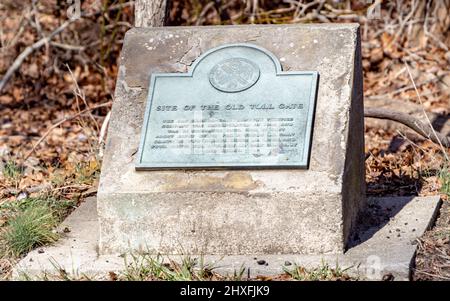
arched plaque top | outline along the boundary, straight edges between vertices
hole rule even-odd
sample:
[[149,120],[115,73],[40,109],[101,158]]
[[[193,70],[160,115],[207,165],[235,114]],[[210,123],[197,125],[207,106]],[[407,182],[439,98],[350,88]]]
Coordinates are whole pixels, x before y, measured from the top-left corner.
[[207,51],[198,57],[194,62],[187,73],[193,74],[198,66],[201,65],[202,61],[206,58],[214,54],[216,54],[224,50],[227,50],[235,48],[245,48],[259,52],[267,56],[272,62],[274,66],[277,73],[282,72],[282,67],[277,57],[273,53],[262,47],[253,44],[247,43],[236,43],[232,44],[228,44],[213,48]]
[[207,77],[212,87],[221,92],[230,93],[240,92],[248,89],[257,83],[262,73],[277,75],[283,72],[280,62],[272,53],[265,49],[256,45],[244,43],[237,44],[227,44],[211,49],[207,51],[196,59],[185,75],[193,77]]

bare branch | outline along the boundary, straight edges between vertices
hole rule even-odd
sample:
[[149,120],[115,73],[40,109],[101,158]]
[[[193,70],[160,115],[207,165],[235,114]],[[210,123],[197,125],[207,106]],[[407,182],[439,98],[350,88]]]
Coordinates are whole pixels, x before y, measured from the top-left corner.
[[423,122],[419,119],[408,114],[396,111],[389,110],[381,108],[364,108],[364,116],[370,118],[386,119],[398,122],[410,128],[425,138],[430,140],[439,145],[449,148],[450,146],[450,141],[449,137],[437,132],[428,124]]
[[39,144],[56,128],[65,122],[76,118],[82,115],[87,112],[103,107],[109,106],[113,103],[109,100],[108,102],[100,104],[94,106],[83,110],[74,115],[66,117],[61,120],[50,127],[39,140],[35,143],[33,147],[28,154],[24,157],[24,161],[26,161],[36,149]]
[[[20,67],[24,60],[32,53],[44,45],[48,44],[54,37],[60,33],[65,29],[72,23],[79,19],[72,19],[65,22],[50,34],[48,36],[44,37],[30,46],[29,46],[18,56],[0,81],[0,93],[1,93],[9,80],[12,76]],[[128,2],[118,5],[110,6],[107,10],[112,10],[119,9],[126,6],[132,5],[132,2]],[[97,15],[102,12],[93,12],[95,13],[82,14],[81,17],[89,17]]]
[[0,94],[6,85],[8,81],[15,72],[21,65],[26,58],[33,52],[49,42],[51,39],[60,33],[75,20],[69,20],[64,23],[60,26],[48,36],[41,39],[25,49],[15,60],[3,77],[0,82]]

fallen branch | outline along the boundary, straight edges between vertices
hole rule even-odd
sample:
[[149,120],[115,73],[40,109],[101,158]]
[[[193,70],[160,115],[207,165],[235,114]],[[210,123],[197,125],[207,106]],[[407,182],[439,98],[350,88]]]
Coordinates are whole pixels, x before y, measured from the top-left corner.
[[410,128],[425,138],[430,140],[439,145],[441,144],[448,149],[450,146],[450,138],[436,131],[429,125],[417,118],[408,114],[396,111],[389,110],[381,108],[364,108],[364,116],[370,118],[385,119],[395,121],[400,123]]
[[41,138],[37,141],[33,147],[29,152],[24,158],[24,162],[33,154],[39,144],[56,128],[65,122],[76,118],[87,112],[89,112],[95,109],[103,107],[109,106],[113,103],[109,100],[108,102],[100,104],[94,106],[83,110],[74,115],[66,117],[61,120],[50,127]]
[[15,60],[3,77],[0,82],[0,94],[6,85],[6,84],[11,77],[19,68],[25,59],[32,53],[44,45],[49,43],[51,39],[57,35],[64,30],[67,26],[71,24],[75,20],[69,20],[64,23],[60,26],[48,36],[41,39],[25,49]]
[[[72,23],[79,19],[70,19],[62,24],[55,30],[47,36],[41,39],[30,46],[29,46],[16,58],[3,77],[0,81],[0,94],[6,85],[9,80],[12,76],[20,67],[25,59],[32,53],[36,50],[40,48],[44,45],[48,45],[53,38],[60,33]],[[121,8],[133,4],[132,2],[128,2],[120,5],[115,5],[108,8],[108,12],[110,10]],[[92,13],[86,14],[81,14],[80,18],[93,16],[101,13],[100,11]]]

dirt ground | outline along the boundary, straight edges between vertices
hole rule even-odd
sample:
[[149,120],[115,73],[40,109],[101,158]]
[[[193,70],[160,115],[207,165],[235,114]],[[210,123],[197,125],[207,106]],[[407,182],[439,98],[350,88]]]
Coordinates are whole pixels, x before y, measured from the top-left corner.
[[[124,34],[133,24],[133,3],[125,0],[84,0],[81,7],[83,17],[67,26],[61,33],[25,57],[0,94],[0,192],[0,236],[7,231],[9,222],[18,212],[9,209],[13,204],[32,198],[50,197],[58,202],[70,201],[72,205],[63,208],[62,216],[66,215],[87,196],[95,195],[100,170],[109,112],[113,101],[118,59]],[[450,108],[450,34],[450,1],[389,1],[383,4],[378,14],[369,17],[367,1],[343,1],[339,4],[329,1],[308,6],[296,1],[239,1],[174,0],[171,4],[168,23],[172,26],[215,25],[261,23],[357,22],[361,23],[365,106],[380,106],[415,114],[426,122],[425,111],[436,131],[450,136],[449,114]],[[414,280],[450,280],[450,223],[448,149],[420,136],[396,123],[366,118],[366,173],[367,191],[369,195],[442,195],[443,203],[436,225],[419,240]],[[5,75],[17,57],[33,44],[46,37],[65,22],[70,8],[66,1],[48,0],[4,0],[0,4],[0,79]],[[0,247],[0,278],[8,273],[13,262],[17,259]]]

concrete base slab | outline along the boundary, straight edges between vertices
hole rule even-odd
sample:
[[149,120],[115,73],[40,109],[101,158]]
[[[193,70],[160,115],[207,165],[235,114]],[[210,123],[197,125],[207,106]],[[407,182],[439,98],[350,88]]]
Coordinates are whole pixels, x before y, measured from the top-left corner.
[[[381,280],[385,274],[392,274],[395,280],[408,280],[416,250],[416,239],[422,235],[434,221],[441,202],[439,196],[430,197],[394,197],[372,198],[368,200],[369,206],[367,212],[362,216],[358,231],[353,237],[352,244],[345,254],[329,255],[264,255],[202,256],[205,263],[209,263],[216,267],[215,271],[225,275],[230,275],[244,267],[246,268],[245,275],[255,276],[282,274],[284,268],[291,269],[294,264],[312,269],[326,263],[332,268],[338,266],[350,275],[366,280]],[[18,263],[13,272],[12,279],[22,279],[26,276],[32,279],[41,279],[58,274],[61,269],[73,277],[87,276],[96,279],[108,279],[109,272],[121,273],[125,267],[124,255],[98,255],[98,224],[95,198],[90,198],[62,223],[59,228],[62,237],[56,244],[32,251]],[[180,260],[180,255],[168,256],[173,260]]]

